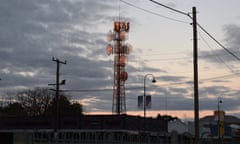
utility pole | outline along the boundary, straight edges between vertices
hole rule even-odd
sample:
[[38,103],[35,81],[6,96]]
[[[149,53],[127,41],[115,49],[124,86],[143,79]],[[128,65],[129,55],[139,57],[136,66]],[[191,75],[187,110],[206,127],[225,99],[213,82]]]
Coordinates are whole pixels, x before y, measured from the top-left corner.
[[63,80],[60,84],[59,81],[59,76],[60,64],[65,64],[67,63],[65,59],[65,61],[61,61],[57,58],[54,58],[53,56],[52,61],[56,62],[57,66],[56,71],[56,84],[48,84],[51,85],[56,85],[56,91],[55,89],[56,94],[55,99],[55,125],[54,130],[56,133],[60,126],[59,123],[60,118],[59,107],[59,89],[60,85],[61,85],[65,84],[65,80]]
[[197,29],[197,24],[196,11],[196,7],[192,7],[193,18],[193,24],[192,22],[193,28],[193,59],[194,75],[194,113],[195,129],[195,140],[197,144],[199,140],[199,106],[198,83],[198,46]]
[[[156,4],[171,10],[189,17],[194,21],[192,22],[193,28],[193,61],[194,79],[194,112],[195,130],[195,143],[197,144],[199,140],[199,107],[198,82],[198,49],[197,26],[196,9],[196,7],[192,7],[192,12],[193,16],[192,17],[187,13],[181,11],[170,7],[160,3],[154,0],[149,0],[152,2]],[[203,30],[212,38],[216,41],[208,32],[201,27],[199,27]],[[236,57],[235,55],[231,53],[231,55],[233,55]]]

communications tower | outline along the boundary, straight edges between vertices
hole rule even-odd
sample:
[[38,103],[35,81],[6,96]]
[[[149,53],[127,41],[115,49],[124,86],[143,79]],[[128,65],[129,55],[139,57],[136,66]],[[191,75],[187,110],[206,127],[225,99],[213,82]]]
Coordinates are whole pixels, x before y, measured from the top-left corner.
[[112,30],[108,32],[107,37],[108,41],[111,42],[107,47],[107,54],[109,55],[113,54],[114,56],[114,74],[113,79],[114,77],[113,86],[113,92],[112,113],[114,114],[125,114],[126,112],[125,91],[125,82],[128,78],[128,74],[125,70],[125,66],[128,60],[127,56],[130,52],[131,48],[131,46],[124,42],[128,39],[128,35],[130,23],[127,21],[120,21],[120,20],[114,22],[114,27],[112,32]]

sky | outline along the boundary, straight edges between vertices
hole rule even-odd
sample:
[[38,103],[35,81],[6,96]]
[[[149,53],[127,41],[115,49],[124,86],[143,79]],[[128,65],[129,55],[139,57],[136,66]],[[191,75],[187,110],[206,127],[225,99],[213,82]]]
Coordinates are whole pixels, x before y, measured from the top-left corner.
[[[85,114],[95,114],[112,113],[112,91],[110,90],[113,86],[113,56],[108,56],[105,49],[109,43],[106,37],[107,33],[113,29],[113,22],[119,19],[130,22],[129,40],[125,41],[134,48],[128,56],[128,61],[126,68],[128,79],[125,84],[126,89],[126,106],[127,114],[138,115],[143,115],[143,110],[137,109],[137,96],[143,95],[143,83],[145,74],[153,74],[158,82],[151,84],[151,77],[147,77],[146,88],[146,93],[152,95],[152,108],[147,111],[147,116],[155,117],[157,114],[178,116],[183,119],[193,119],[194,102],[193,97],[193,39],[192,20],[186,16],[155,4],[148,0],[40,0],[2,0],[0,7],[0,94],[2,100],[8,99],[7,94],[37,87],[52,87],[47,85],[55,82],[56,75],[56,63],[52,61],[52,56],[68,63],[60,66],[60,79],[66,79],[66,85],[61,86],[61,90],[78,90],[66,93],[71,99],[83,103]],[[198,65],[199,75],[199,101],[200,117],[207,115],[212,115],[213,111],[217,109],[219,96],[224,102],[220,104],[220,108],[228,114],[240,117],[239,105],[240,97],[240,91],[239,87],[240,73],[239,61],[227,52],[198,27],[198,45],[199,61]],[[183,0],[155,0],[165,5],[184,12],[191,14],[193,5],[197,10],[197,22],[205,29],[219,42],[238,57],[240,57],[240,12],[239,8],[240,2],[236,0],[227,1],[223,0]],[[130,89],[136,86],[140,89]]]

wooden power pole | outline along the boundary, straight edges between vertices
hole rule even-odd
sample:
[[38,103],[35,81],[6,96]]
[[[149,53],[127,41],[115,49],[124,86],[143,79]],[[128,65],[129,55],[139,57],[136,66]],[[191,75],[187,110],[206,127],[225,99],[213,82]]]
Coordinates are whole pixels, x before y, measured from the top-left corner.
[[[60,72],[59,74],[60,68],[60,64],[66,64],[66,59],[65,61],[61,61],[57,58],[54,58],[53,56],[52,61],[53,61],[57,63],[56,74],[56,84],[52,84],[52,85],[56,85],[56,91],[55,89],[56,94],[55,99],[55,106],[56,104],[55,109],[55,125],[54,129],[55,127],[54,131],[57,132],[57,130],[58,130],[60,126],[59,125],[60,116],[59,109],[59,89],[60,85],[64,84],[65,82],[66,81],[65,80],[61,82],[61,83],[59,83],[59,78]],[[62,82],[63,82],[64,82],[63,84]]]
[[196,11],[196,7],[193,7],[192,9],[193,17],[193,21],[192,26],[193,24],[193,59],[194,75],[194,113],[195,129],[195,137],[196,143],[198,143],[199,137],[199,106],[198,83],[198,45],[197,30],[197,26]]

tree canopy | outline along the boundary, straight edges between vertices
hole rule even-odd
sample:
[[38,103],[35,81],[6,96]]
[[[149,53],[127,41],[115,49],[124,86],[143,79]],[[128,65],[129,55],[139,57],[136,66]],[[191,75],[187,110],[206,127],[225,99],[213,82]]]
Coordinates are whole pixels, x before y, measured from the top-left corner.
[[[39,116],[50,115],[54,115],[56,111],[56,107],[55,92],[50,90],[47,88],[35,88],[33,89],[25,90],[17,92],[16,97],[15,95],[16,100],[14,102],[7,105],[3,107],[1,107],[0,112],[1,115],[20,116]],[[61,93],[59,97],[59,105],[60,115],[78,115],[82,114],[82,105],[78,103],[71,103],[69,99],[63,94],[65,93]]]

